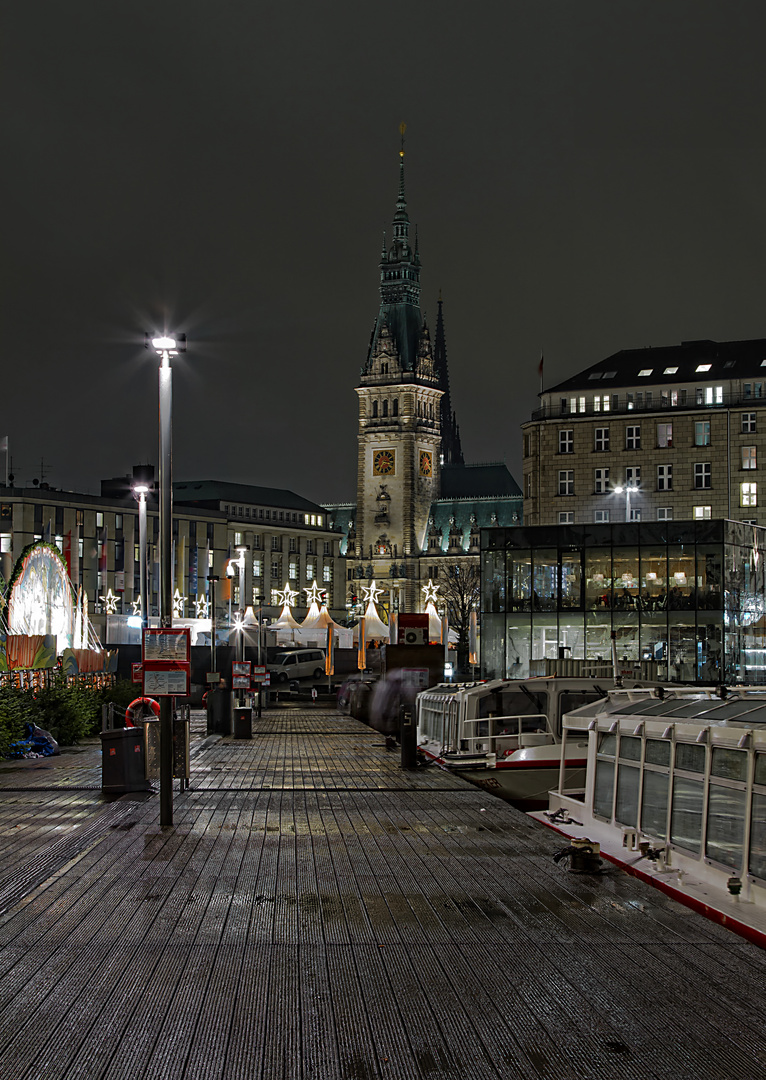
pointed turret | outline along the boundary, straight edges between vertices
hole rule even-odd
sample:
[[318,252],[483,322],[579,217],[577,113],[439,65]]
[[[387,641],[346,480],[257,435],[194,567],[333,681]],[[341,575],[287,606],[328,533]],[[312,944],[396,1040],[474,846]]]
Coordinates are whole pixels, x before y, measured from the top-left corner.
[[451,406],[447,357],[443,312],[443,299],[440,291],[438,306],[434,346],[434,369],[443,393],[441,400],[441,449],[443,464],[463,464],[464,460],[456,418]]

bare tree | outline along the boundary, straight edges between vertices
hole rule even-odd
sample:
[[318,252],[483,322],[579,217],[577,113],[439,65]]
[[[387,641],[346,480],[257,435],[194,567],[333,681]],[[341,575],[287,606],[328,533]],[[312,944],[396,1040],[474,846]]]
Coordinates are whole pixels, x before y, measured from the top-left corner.
[[447,608],[450,628],[458,634],[457,651],[457,672],[461,675],[468,675],[469,633],[471,612],[478,607],[480,598],[480,572],[478,564],[465,560],[442,564],[439,568],[438,582],[442,596]]

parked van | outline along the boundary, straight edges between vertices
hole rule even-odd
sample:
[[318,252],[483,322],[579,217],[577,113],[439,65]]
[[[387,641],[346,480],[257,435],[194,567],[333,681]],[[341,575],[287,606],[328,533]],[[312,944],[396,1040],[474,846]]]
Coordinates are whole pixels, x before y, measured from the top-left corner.
[[319,649],[297,649],[278,653],[268,667],[273,682],[280,683],[308,677],[317,679],[325,675],[325,653]]

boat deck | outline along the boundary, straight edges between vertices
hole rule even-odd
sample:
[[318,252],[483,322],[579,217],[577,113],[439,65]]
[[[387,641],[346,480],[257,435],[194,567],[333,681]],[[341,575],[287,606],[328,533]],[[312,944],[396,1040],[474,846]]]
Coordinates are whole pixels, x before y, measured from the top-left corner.
[[190,790],[175,796],[175,825],[161,830],[157,797],[135,793],[109,802],[100,793],[99,749],[0,766],[0,1062],[11,1080],[141,1080],[260,1080],[414,1078],[569,1080],[683,1080],[704,1077],[753,1080],[766,1061],[766,1020],[762,1007],[766,952],[611,866],[595,877],[569,875],[551,860],[563,840],[519,811],[435,767],[404,773],[378,734],[353,720],[319,708],[266,713],[250,741],[196,741]]

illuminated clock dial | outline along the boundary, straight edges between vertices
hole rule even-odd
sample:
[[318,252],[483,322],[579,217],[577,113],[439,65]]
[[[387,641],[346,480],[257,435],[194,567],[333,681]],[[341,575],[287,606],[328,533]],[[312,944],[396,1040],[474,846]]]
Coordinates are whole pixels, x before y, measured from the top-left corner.
[[394,451],[390,450],[380,450],[373,453],[373,472],[377,475],[388,475],[393,474],[395,466],[395,458]]
[[421,476],[428,477],[432,476],[433,470],[433,465],[432,454],[429,452],[421,452],[420,457],[420,472]]

